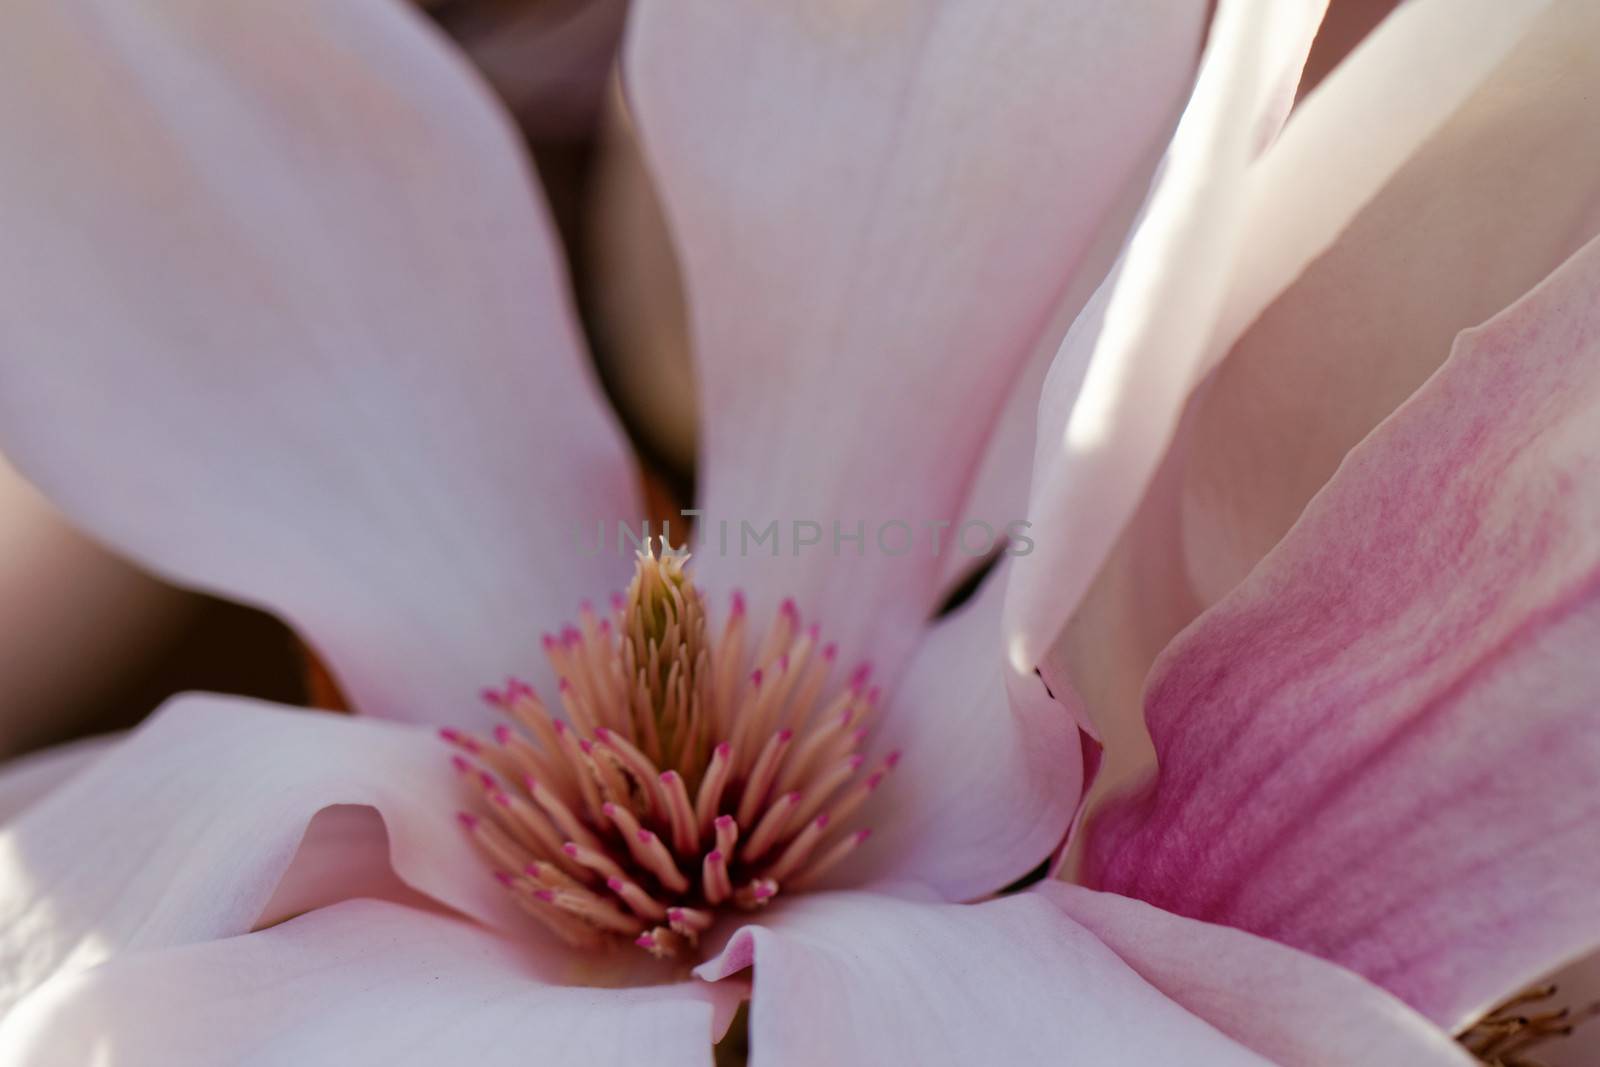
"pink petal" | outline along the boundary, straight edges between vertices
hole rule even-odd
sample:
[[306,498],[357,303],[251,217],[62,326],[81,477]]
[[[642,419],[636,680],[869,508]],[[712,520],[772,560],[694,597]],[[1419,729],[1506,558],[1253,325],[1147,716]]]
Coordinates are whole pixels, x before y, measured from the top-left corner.
[[[1419,144],[1334,241],[1236,343],[1203,398],[1190,444],[1183,529],[1189,571],[1207,604],[1238,582],[1284,533],[1346,452],[1437,369],[1457,331],[1483,321],[1524,294],[1600,229],[1600,131],[1592,120],[1600,73],[1591,58],[1600,37],[1600,7],[1565,4],[1534,23],[1517,45],[1428,140]],[[1260,250],[1277,253],[1285,219],[1298,227],[1327,207],[1320,188],[1330,162],[1371,158],[1348,143],[1352,129],[1393,134],[1395,102],[1410,106],[1417,93],[1416,48],[1356,83],[1337,75],[1313,100],[1321,108],[1297,117],[1266,161],[1270,180],[1254,206],[1276,241]],[[1482,40],[1483,28],[1453,8],[1436,20],[1448,34]],[[1472,55],[1459,50],[1437,58],[1441,74],[1457,75]],[[1494,18],[1523,20],[1525,5],[1493,4]],[[1405,26],[1384,27],[1378,43],[1385,44]],[[1424,55],[1434,57],[1441,43],[1430,33]]]
[[397,1067],[466,1063],[488,1067],[524,1067],[529,1064],[708,1066],[716,1016],[730,1011],[729,996],[699,982],[607,990],[548,983],[517,944],[460,920],[375,901],[353,901],[317,911],[260,933],[126,956],[81,975],[59,979],[29,998],[0,1028],[0,1058],[7,1061],[258,1067],[294,1063],[380,1063]]
[[477,688],[537,661],[537,633],[626,577],[625,561],[578,551],[578,524],[633,515],[632,474],[616,430],[582,364],[547,220],[513,133],[476,80],[407,5],[346,0],[243,4],[166,0],[132,9],[108,2],[30,5],[16,15],[0,43],[0,155],[4,156],[8,255],[0,353],[0,436],[9,455],[79,523],[105,541],[180,580],[276,607],[310,636],[362,710],[425,721],[473,714]]
[[[703,392],[702,554],[720,557],[701,572],[715,585],[742,584],[762,612],[795,594],[804,613],[821,616],[841,645],[896,673],[939,595],[937,575],[958,531],[948,530],[935,557],[927,524],[956,518],[1009,389],[1086,254],[1095,228],[1166,127],[1186,87],[1205,5],[1058,4],[1029,0],[1006,4],[774,5],[728,0],[688,0],[636,10],[626,59],[632,100],[683,262]],[[741,545],[742,522],[758,533],[776,520],[782,547]],[[816,523],[823,544],[793,553],[796,522]],[[864,523],[865,544],[833,540],[835,521],[842,539]],[[917,547],[896,556],[907,534],[889,522],[907,523]],[[716,535],[722,519],[731,524],[727,550]]]
[[1073,324],[1047,377],[1040,407],[1030,515],[1039,546],[1015,568],[1006,613],[1010,660],[1018,674],[1034,671],[1082,597],[1155,472],[1194,380],[1208,330],[1216,315],[1226,271],[1238,250],[1238,225],[1247,197],[1246,168],[1275,133],[1285,114],[1326,0],[1303,0],[1293,3],[1226,0],[1217,6],[1196,86],[1135,230],[1116,267]]
[[[1040,443],[1063,442],[1088,362],[1126,370],[1125,408],[1103,424],[1121,435],[1099,450],[1041,452],[1037,470],[1052,478],[1060,520],[1035,517],[1038,527],[1059,532],[1059,520],[1072,524],[1067,534],[1048,539],[1020,573],[1041,567],[1072,580],[1036,576],[1015,598],[1041,640],[1018,643],[1022,663],[1055,632],[1062,634],[1038,666],[1057,693],[1076,688],[1107,750],[1099,789],[1113,788],[1150,767],[1149,746],[1138,712],[1142,682],[1158,651],[1242,574],[1237,561],[1257,558],[1283,530],[1279,526],[1241,552],[1229,508],[1248,518],[1281,502],[1263,471],[1237,471],[1205,454],[1190,462],[1192,448],[1262,464],[1297,456],[1349,412],[1366,412],[1370,403],[1333,390],[1342,386],[1369,393],[1403,361],[1309,382],[1290,372],[1298,350],[1348,337],[1387,306],[1418,312],[1421,303],[1393,299],[1401,288],[1385,280],[1380,307],[1331,308],[1328,320],[1308,321],[1306,335],[1276,347],[1253,388],[1230,388],[1227,368],[1209,392],[1197,393],[1177,431],[1155,418],[1154,396],[1179,404],[1258,313],[1325,249],[1375,194],[1428,140],[1516,44],[1544,5],[1480,0],[1412,0],[1387,20],[1296,110],[1279,138],[1265,152],[1202,190],[1196,219],[1220,218],[1226,201],[1236,226],[1228,239],[1186,249],[1194,262],[1176,260],[1167,292],[1125,287],[1100,293],[1098,312],[1113,295],[1133,310],[1161,308],[1129,346],[1103,344],[1096,312],[1086,315],[1054,370],[1041,412]],[[1245,432],[1254,419],[1309,400],[1317,405],[1314,419],[1295,409],[1291,437],[1266,443]],[[1452,200],[1430,184],[1429,219],[1451,214]],[[1146,222],[1153,257],[1185,251],[1181,242],[1154,244],[1163,232]],[[1216,303],[1190,298],[1221,274],[1227,281]],[[1503,306],[1504,300],[1454,324],[1463,327]],[[1470,289],[1453,269],[1433,274]],[[1186,187],[1175,172],[1167,187],[1175,195]],[[1207,414],[1216,395],[1226,418]],[[1438,175],[1438,185],[1463,179],[1452,173]],[[1421,358],[1437,361],[1447,344]],[[1146,482],[1128,472],[1154,470]],[[1218,113],[1242,121],[1244,111]]]
[[[297,898],[305,907],[330,899],[327,863],[293,864],[314,815],[332,805],[370,805],[384,817],[393,869],[409,887],[483,922],[524,936],[531,933],[455,822],[463,798],[440,741],[420,729],[281,708],[228,698],[196,696],[171,703],[88,771],[54,790],[0,830],[0,993],[0,1006],[56,974],[76,972],[123,953],[233,936],[283,915],[283,902]],[[348,891],[371,886],[370,852],[363,849],[342,858],[349,874]]]
[[8,822],[30,805],[92,766],[119,739],[120,734],[87,738],[42,750],[0,764],[0,825]]
[[1213,1026],[1277,1064],[1392,1064],[1396,1067],[1475,1063],[1449,1037],[1400,1001],[1355,974],[1241,931],[1186,919],[1128,898],[1056,883],[1044,883],[1037,889],[1097,938],[1151,984]]
[[[1267,1064],[1256,1048],[1282,1053],[1277,1063],[1341,1065],[1356,1061],[1339,1056],[1343,1049],[1383,1052],[1374,1062],[1398,1065],[1463,1064],[1465,1056],[1393,1001],[1348,974],[1268,942],[1171,917],[1094,916],[1121,944],[1076,921],[1072,909],[1084,891],[1049,882],[1040,889],[978,905],[927,903],[872,893],[823,893],[796,899],[736,933],[723,952],[696,972],[714,981],[754,965],[750,1024],[752,1045],[769,1065],[913,1063],[923,1065],[990,1063]],[[1255,1011],[1256,974],[1293,976],[1301,988],[1270,996],[1275,1011]],[[1207,956],[1143,940],[1151,928],[1174,941],[1205,944]]]
[[1050,698],[1037,678],[1017,679],[1010,694],[1000,641],[999,620],[1003,599],[1003,575],[991,576],[975,600],[940,622],[919,648],[894,692],[874,739],[876,753],[900,752],[900,759],[857,820],[873,831],[853,860],[840,868],[835,883],[854,884],[877,878],[910,879],[935,888],[947,899],[966,900],[998,890],[1036,868],[1062,841],[1079,799],[1084,767],[1078,727],[1070,711]]
[[439,903],[409,887],[396,873],[391,861],[392,849],[383,815],[372,806],[341,804],[319,809],[306,826],[293,857],[252,926],[259,930],[316,909],[358,898],[391,901],[419,909],[445,911]]
[[1446,367],[1353,453],[1290,533],[1241,587],[1182,634],[1153,673],[1145,706],[1162,772],[1151,790],[1107,814],[1090,839],[1090,882],[1171,910],[1281,940],[1364,973],[1451,1030],[1600,936],[1593,889],[1600,875],[1592,828],[1600,814],[1600,720],[1594,713],[1600,621],[1600,495],[1593,491],[1600,449],[1594,412],[1600,399],[1600,243],[1591,243],[1530,295],[1480,329],[1462,334]]

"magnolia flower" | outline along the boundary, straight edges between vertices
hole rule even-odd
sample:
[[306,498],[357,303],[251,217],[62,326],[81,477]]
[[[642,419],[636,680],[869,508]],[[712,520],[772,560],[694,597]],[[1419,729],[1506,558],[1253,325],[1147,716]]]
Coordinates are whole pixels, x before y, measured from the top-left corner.
[[[1433,1020],[1353,971],[1254,934],[1190,917],[1170,859],[1117,886],[1119,856],[1214,839],[1156,805],[1099,822],[1089,867],[1099,882],[1168,904],[1056,883],[986,900],[1058,847],[1078,803],[1093,751],[1034,672],[1163,446],[1161,402],[1134,417],[1134,397],[1182,404],[1184,374],[1144,376],[1156,341],[1129,310],[1178,286],[1171,313],[1207,321],[1218,296],[1181,265],[1196,241],[1226,262],[1246,170],[1282,121],[1315,26],[1315,5],[1222,3],[1197,82],[1132,238],[1055,359],[1028,515],[1059,520],[1125,465],[1100,541],[1074,559],[1067,529],[1034,522],[1039,551],[1005,559],[964,608],[934,617],[966,567],[953,553],[585,555],[571,541],[573,520],[638,517],[629,464],[615,428],[583,373],[545,223],[503,122],[459,63],[409,11],[376,1],[35,5],[0,43],[0,69],[34,91],[0,102],[17,252],[6,275],[0,438],[17,460],[80,524],[173,577],[279,609],[329,660],[357,719],[201,696],[175,702],[122,744],[79,764],[26,768],[38,796],[0,831],[0,1050],[21,1062],[705,1062],[733,1002],[749,997],[759,1062],[1459,1063],[1467,1056]],[[707,517],[837,519],[876,530],[896,521],[1005,521],[1024,503],[1040,378],[1068,318],[1104,270],[1188,92],[1206,4],[784,6],[696,0],[638,6],[630,29],[627,84],[686,270],[705,425],[701,510]],[[1085,728],[1104,730],[1056,666],[1045,679]],[[462,695],[523,671],[475,713]]]

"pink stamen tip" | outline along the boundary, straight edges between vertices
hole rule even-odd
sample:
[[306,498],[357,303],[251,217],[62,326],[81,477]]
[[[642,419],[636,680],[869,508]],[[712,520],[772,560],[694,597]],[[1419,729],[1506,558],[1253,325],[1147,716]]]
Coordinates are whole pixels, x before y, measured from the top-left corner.
[[799,613],[795,601],[791,598],[786,598],[780,605],[780,613],[788,617],[797,618]]
[[830,643],[823,648],[822,653],[823,658],[830,663],[837,659],[838,651],[837,644]]
[[511,802],[509,796],[505,793],[497,790],[488,795],[492,801],[504,807],[509,807]]
[[724,814],[716,817],[713,821],[715,827],[719,829],[732,829],[735,825],[735,821],[732,816]]
[[567,723],[564,720],[556,719],[553,723],[554,732],[560,737],[565,735],[569,728]]
[[581,751],[586,755],[591,755],[593,750],[593,743],[586,739],[580,739],[578,743]]
[[879,771],[868,776],[866,780],[866,786],[869,791],[875,790],[881,783],[885,777],[885,772]]
[[864,662],[857,667],[850,677],[850,686],[852,689],[859,690],[865,687],[865,683],[870,676],[872,669],[870,662]]
[[820,626],[814,622],[806,629],[806,637],[813,643],[819,639],[820,635]]
[[606,802],[602,804],[602,812],[609,818],[614,817],[617,810],[616,805],[612,802]]
[[536,793],[538,789],[538,780],[532,775],[524,775],[522,781],[527,791],[531,794]]
[[460,744],[462,740],[462,736],[456,729],[449,727],[443,727],[438,730],[438,736],[447,743],[456,744]]
[[537,899],[547,903],[553,903],[556,896],[554,889],[543,889],[537,890],[534,894]]
[[706,860],[714,865],[723,861],[723,853],[719,850],[713,850],[706,854]]
[[533,694],[533,687],[525,681],[515,677],[508,677],[505,687],[506,691],[509,695]]
[[732,747],[730,742],[725,741],[719,743],[714,750],[715,754],[724,759],[731,758],[732,752]]
[[604,744],[609,742],[611,734],[610,730],[605,727],[597,727],[594,732],[594,739]]
[[502,696],[500,692],[491,687],[486,687],[480,691],[480,699],[487,704],[497,707],[501,706],[506,702],[506,698]]
[[892,768],[897,765],[901,758],[901,753],[897,750],[889,753],[885,758],[885,763],[887,767]]
[[468,773],[473,769],[472,764],[463,756],[458,754],[452,756],[451,761],[453,766],[458,773]]
[[731,611],[733,615],[738,616],[745,614],[746,608],[746,601],[742,591],[734,590],[731,595]]
[[780,742],[787,742],[791,741],[794,735],[794,731],[790,728],[783,728],[777,735]]
[[478,777],[481,784],[487,789],[494,789],[497,784],[493,776],[487,772],[480,771]]
[[866,694],[867,703],[875,705],[877,704],[881,695],[881,687],[877,686],[873,686]]
[[582,633],[575,628],[569,627],[562,631],[562,643],[568,647],[572,647],[582,643]]
[[626,606],[626,600],[622,593],[613,593],[611,597],[611,605],[614,610],[619,612],[624,610]]
[[593,613],[593,603],[586,599],[582,601],[581,600],[579,608],[580,613],[585,615]]
[[855,832],[854,836],[858,845],[866,841],[871,836],[872,828],[864,828]]
[[565,842],[562,847],[563,851],[568,857],[575,858],[578,853],[578,848],[576,844],[572,842]]
[[787,652],[780,657],[779,664],[779,668],[781,672],[787,672],[789,668],[789,657]]
[[502,745],[506,745],[510,743],[513,735],[510,727],[505,724],[498,724],[494,730],[494,736],[497,742]]
[[852,770],[858,769],[865,760],[865,755],[858,753],[851,756],[848,762]]
[[541,636],[541,645],[546,651],[550,651],[556,648],[559,642],[555,636],[549,633],[546,633]]
[[655,840],[655,835],[652,831],[642,828],[637,831],[636,837],[638,841],[644,844],[648,844]]
[[646,949],[650,949],[655,947],[655,939],[652,933],[647,932],[638,936],[635,941],[635,944]]
[[659,779],[662,784],[670,785],[675,776],[675,771],[668,771],[660,772]]
[[508,889],[513,886],[515,882],[515,876],[508,872],[504,871],[496,871],[494,874],[495,879]]
[[678,907],[671,907],[665,910],[669,922],[680,922],[683,918],[683,909]]
[[816,818],[815,823],[816,827],[819,831],[827,828],[830,818],[829,813],[822,813]]
[[605,619],[600,622],[596,630],[602,635],[610,636],[611,630],[611,624],[609,619]]
[[559,680],[558,691],[564,694],[570,692],[572,688],[572,683],[567,677],[563,676]]
[[769,898],[775,894],[775,890],[771,887],[767,885],[757,885],[754,889],[753,896],[758,900],[763,900]]
[[620,894],[624,888],[624,884],[621,879],[613,876],[606,879],[606,883],[608,887],[612,892]]
[[469,831],[473,830],[478,826],[480,819],[478,815],[465,811],[456,813],[459,822],[463,828]]
[[751,684],[758,687],[762,684],[763,673],[759,668],[752,671],[750,677]]

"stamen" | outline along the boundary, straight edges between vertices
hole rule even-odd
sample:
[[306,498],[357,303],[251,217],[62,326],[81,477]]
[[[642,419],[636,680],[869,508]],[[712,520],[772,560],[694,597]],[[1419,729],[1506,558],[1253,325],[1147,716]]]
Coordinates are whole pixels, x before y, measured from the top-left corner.
[[1494,1067],[1539,1067],[1538,1061],[1526,1058],[1526,1053],[1571,1035],[1578,1026],[1600,1016],[1600,1002],[1577,1008],[1547,1006],[1545,1011],[1531,1012],[1526,1010],[1528,1006],[1552,1000],[1560,991],[1554,983],[1525,990],[1494,1008],[1478,1021],[1457,1035],[1457,1041],[1479,1060]]
[[709,828],[715,816],[732,768],[732,750],[729,742],[720,742],[715,748],[696,800],[696,819],[702,831]]
[[862,779],[863,749],[879,695],[865,663],[842,686],[833,679],[839,649],[823,642],[818,624],[803,625],[796,602],[785,600],[750,652],[748,606],[737,592],[716,640],[683,556],[642,551],[626,596],[613,597],[608,616],[581,605],[577,623],[543,637],[542,646],[559,680],[560,718],[554,717],[532,687],[513,678],[482,693],[484,701],[507,716],[490,741],[453,729],[441,730],[457,772],[484,809],[458,814],[464,831],[489,861],[492,874],[523,910],[568,944],[594,948],[623,937],[664,959],[693,950],[722,907],[760,908],[780,894],[812,884],[855,852],[868,834],[845,826],[880,785],[898,757],[892,752]]
[[820,880],[827,872],[838,865],[867,840],[871,833],[870,827],[855,832],[833,846],[800,874],[790,880],[791,889],[805,888]]
[[800,805],[801,793],[791,792],[781,797],[768,808],[757,824],[740,855],[747,863],[759,859],[774,844],[778,841],[794,812]]
[[668,910],[636,884],[621,877],[608,878],[608,888],[626,902],[633,911],[642,918],[657,920],[668,917]]

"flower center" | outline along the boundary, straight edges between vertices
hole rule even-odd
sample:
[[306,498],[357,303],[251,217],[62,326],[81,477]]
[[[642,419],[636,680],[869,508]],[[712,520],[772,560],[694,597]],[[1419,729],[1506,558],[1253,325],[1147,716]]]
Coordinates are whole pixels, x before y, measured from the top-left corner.
[[496,727],[492,741],[448,728],[440,736],[460,750],[452,760],[482,804],[458,814],[462,826],[494,867],[494,875],[520,906],[573,946],[600,947],[624,937],[661,958],[676,956],[695,945],[720,908],[757,909],[782,892],[801,891],[846,858],[870,833],[846,824],[895,765],[896,752],[865,773],[863,747],[880,696],[864,663],[841,685],[831,682],[838,650],[831,644],[818,648],[819,627],[802,628],[795,604],[786,600],[758,642],[753,641],[742,597],[736,593],[720,636],[711,639],[702,598],[685,568],[687,556],[640,551],[632,583],[605,619],[585,604],[578,625],[543,639],[544,651],[559,677],[560,717],[527,684],[514,680],[483,695],[514,722]]

